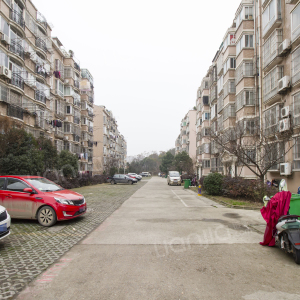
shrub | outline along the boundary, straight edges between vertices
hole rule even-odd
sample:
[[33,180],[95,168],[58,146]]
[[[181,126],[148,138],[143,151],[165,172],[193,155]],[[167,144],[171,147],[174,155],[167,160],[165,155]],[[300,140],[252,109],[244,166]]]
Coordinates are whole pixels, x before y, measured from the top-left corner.
[[236,177],[232,178],[228,176],[223,179],[222,189],[223,195],[228,197],[235,198],[244,198],[250,201],[257,202],[261,202],[265,195],[270,196],[268,197],[275,195],[278,191],[278,189],[274,187],[270,187],[258,180],[245,179],[240,177]]
[[211,195],[221,195],[222,193],[222,189],[223,175],[222,175],[218,173],[210,173],[204,180],[204,188],[207,193]]

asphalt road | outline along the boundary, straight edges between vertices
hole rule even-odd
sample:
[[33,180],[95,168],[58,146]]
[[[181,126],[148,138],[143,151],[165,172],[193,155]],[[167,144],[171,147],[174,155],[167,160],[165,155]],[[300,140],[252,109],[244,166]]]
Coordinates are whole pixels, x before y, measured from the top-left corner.
[[[259,211],[237,210],[224,207],[181,187],[168,187],[165,178],[152,178],[148,183],[132,195],[127,201],[79,244],[75,246],[47,271],[40,275],[16,299],[119,299],[244,299],[248,300],[277,299],[300,300],[300,266],[295,264],[292,257],[275,248],[261,247],[259,243],[263,237],[262,233],[257,232],[264,224]],[[119,189],[118,185],[113,187]]]

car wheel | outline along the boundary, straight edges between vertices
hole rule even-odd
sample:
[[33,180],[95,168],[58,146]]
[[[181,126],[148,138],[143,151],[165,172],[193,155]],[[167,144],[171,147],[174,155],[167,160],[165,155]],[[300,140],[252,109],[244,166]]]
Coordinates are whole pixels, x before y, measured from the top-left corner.
[[57,217],[55,212],[53,208],[49,206],[44,206],[40,209],[39,210],[37,215],[38,221],[42,226],[44,226],[49,227],[55,224],[57,220]]

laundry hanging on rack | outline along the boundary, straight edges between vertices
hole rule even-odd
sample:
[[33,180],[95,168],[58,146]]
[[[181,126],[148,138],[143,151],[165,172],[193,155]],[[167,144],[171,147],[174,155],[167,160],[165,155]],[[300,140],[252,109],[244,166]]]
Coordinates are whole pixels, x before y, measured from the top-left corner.
[[61,74],[60,71],[54,71],[53,73],[55,77],[60,79],[61,78]]
[[54,120],[50,123],[52,123],[53,127],[62,127],[62,121],[58,120]]

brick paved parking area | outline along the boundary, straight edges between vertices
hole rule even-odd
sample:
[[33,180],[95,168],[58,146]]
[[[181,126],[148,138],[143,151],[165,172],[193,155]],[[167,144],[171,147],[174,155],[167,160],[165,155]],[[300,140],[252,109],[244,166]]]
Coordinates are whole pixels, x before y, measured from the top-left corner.
[[48,228],[40,226],[36,220],[12,220],[11,232],[10,236],[0,241],[0,299],[11,299],[27,286],[28,283],[45,270],[100,224],[126,201],[129,197],[146,183],[148,179],[144,179],[135,185],[119,184],[115,185],[105,184],[75,189],[75,191],[84,195],[87,203],[88,209],[85,215],[74,220],[59,222],[52,227]]

